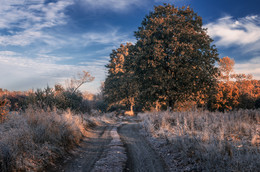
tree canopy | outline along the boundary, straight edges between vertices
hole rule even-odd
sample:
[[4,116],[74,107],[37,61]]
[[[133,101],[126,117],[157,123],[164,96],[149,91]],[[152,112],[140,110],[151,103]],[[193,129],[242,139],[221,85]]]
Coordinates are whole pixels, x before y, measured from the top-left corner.
[[[163,102],[168,106],[173,108],[176,102],[189,100],[195,98],[197,93],[206,92],[213,86],[216,81],[217,71],[215,64],[218,60],[218,55],[216,47],[211,44],[213,40],[207,35],[207,31],[202,26],[202,18],[199,16],[189,7],[176,8],[174,5],[165,4],[162,6],[158,6],[148,15],[144,19],[135,34],[137,41],[135,45],[131,45],[131,51],[123,55],[118,55],[120,48],[117,51],[113,50],[110,62],[107,67],[109,68],[109,73],[105,85],[106,92],[108,93],[108,87],[114,90],[108,95],[115,101],[119,100],[113,94],[118,91],[120,96],[127,97],[118,88],[124,81],[118,81],[119,78],[125,79],[132,78],[132,82],[136,84],[135,87],[137,95],[133,96],[135,100],[142,100],[151,104],[158,102]],[[111,73],[114,71],[119,71],[115,74]],[[124,72],[128,69],[127,76]],[[128,84],[127,88],[131,88]],[[113,57],[117,54],[116,58]],[[132,62],[127,64],[126,62]]]
[[143,21],[141,26],[135,34],[137,39],[138,55],[136,58],[136,75],[139,77],[141,85],[141,93],[148,99],[152,101],[157,100],[168,102],[168,106],[173,107],[175,102],[182,101],[195,97],[194,95],[201,90],[205,90],[215,83],[217,70],[215,63],[218,59],[217,49],[211,44],[212,40],[207,34],[206,30],[202,26],[202,20],[191,8],[176,8],[172,5],[166,5],[155,7],[154,12],[151,12]]
[[131,53],[135,51],[131,50],[135,47],[130,43],[128,43],[125,45],[126,46],[122,45],[117,50],[113,50],[111,54],[110,55],[110,63],[106,66],[108,69],[108,76],[106,79],[104,87],[104,93],[105,99],[108,103],[110,106],[115,105],[123,105],[130,108],[132,112],[133,108],[133,107],[135,103],[135,99],[137,91],[138,90],[136,81],[133,74],[134,74],[132,67],[133,62],[132,64]]

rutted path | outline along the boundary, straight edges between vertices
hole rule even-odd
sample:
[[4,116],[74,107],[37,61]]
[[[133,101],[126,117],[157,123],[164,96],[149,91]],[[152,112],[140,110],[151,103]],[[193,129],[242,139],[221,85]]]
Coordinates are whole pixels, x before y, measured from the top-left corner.
[[132,123],[127,123],[118,128],[119,134],[127,149],[127,161],[125,171],[144,172],[159,172],[168,171],[164,162],[163,161],[156,152],[152,149],[143,136],[140,135],[139,130],[139,124],[135,122],[130,122]]
[[123,171],[124,168],[127,160],[126,151],[122,142],[119,136],[117,131],[117,127],[114,127],[111,131],[112,140],[109,145],[107,150],[105,150],[101,158],[96,162],[93,170],[91,171],[96,172],[105,171],[109,172],[111,171],[112,172]]
[[96,128],[88,138],[84,139],[81,145],[74,151],[73,156],[68,157],[65,161],[59,163],[54,167],[48,169],[45,171],[58,172],[56,171],[63,172],[61,171],[70,172],[98,172],[109,172],[132,171],[139,172],[168,171],[165,164],[159,156],[151,147],[145,139],[139,132],[139,125],[137,121],[127,119],[124,123],[119,123],[116,125],[110,125]]
[[91,133],[93,134],[88,138],[84,139],[83,142],[78,149],[76,149],[72,156],[67,158],[68,159],[61,163],[57,166],[50,169],[45,170],[47,171],[54,172],[63,172],[61,171],[68,172],[88,172],[92,170],[95,164],[100,158],[103,152],[111,141],[112,139],[110,135],[110,132],[112,128],[113,127],[110,126],[106,127],[99,127],[94,130],[96,131]]

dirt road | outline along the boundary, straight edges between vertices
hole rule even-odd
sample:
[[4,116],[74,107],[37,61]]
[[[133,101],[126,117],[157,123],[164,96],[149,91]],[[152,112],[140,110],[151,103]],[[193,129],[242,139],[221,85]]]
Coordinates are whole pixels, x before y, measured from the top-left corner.
[[103,127],[95,128],[95,132],[92,132],[92,134],[89,138],[85,138],[79,148],[76,149],[72,156],[69,157],[65,159],[65,160],[54,167],[46,169],[46,171],[55,172],[86,172],[91,171],[94,166],[95,162],[98,161],[103,152],[111,141],[110,131],[112,128],[112,126],[105,126],[107,127]]
[[142,172],[159,172],[168,171],[165,164],[157,154],[149,145],[146,141],[139,133],[139,124],[134,122],[130,123],[128,123],[121,126],[118,131],[121,138],[126,147],[127,151],[127,159],[128,157],[126,164],[125,171]]
[[[150,172],[160,172],[167,171],[165,164],[154,150],[149,145],[144,138],[139,133],[139,123],[132,120],[130,120],[123,123],[119,123],[115,125],[111,125],[104,127],[100,127],[96,129],[94,134],[90,137],[85,139],[79,148],[76,149],[72,156],[68,158],[63,162],[59,163],[54,167],[48,169],[45,171],[58,172],[56,171],[75,172],[104,171],[110,172],[115,171],[121,171]],[[118,165],[122,167],[118,168],[113,167]]]

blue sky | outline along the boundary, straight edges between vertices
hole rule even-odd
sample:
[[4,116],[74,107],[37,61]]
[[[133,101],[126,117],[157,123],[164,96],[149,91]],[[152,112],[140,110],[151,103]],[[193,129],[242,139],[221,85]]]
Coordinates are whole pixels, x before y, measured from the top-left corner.
[[254,0],[220,0],[216,1],[194,0],[80,0],[0,0],[0,79],[0,88],[4,88],[10,90],[27,90],[33,88],[44,88],[48,83],[51,87],[56,83],[64,83],[65,80],[74,76],[79,72],[84,70],[88,71],[96,78],[94,82],[86,84],[82,89],[95,93],[99,90],[100,83],[105,80],[106,72],[104,65],[108,63],[110,51],[119,47],[121,43],[131,42],[135,43],[134,31],[136,31],[144,17],[149,11],[153,10],[154,5],[159,5],[163,3],[169,3],[177,5],[175,6],[189,5],[203,18],[204,27],[208,28],[208,33],[215,41],[220,57],[228,56],[235,59],[236,63],[235,71],[238,73],[252,73],[256,79],[260,79],[260,1]]

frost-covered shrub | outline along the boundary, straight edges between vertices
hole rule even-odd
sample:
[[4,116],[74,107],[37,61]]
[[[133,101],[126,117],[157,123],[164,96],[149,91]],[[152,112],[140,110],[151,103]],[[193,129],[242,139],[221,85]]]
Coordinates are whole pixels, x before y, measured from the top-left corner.
[[260,110],[241,110],[240,111],[224,113],[215,112],[215,113],[205,111],[201,112],[200,111],[186,112],[165,112],[153,113],[139,114],[142,120],[143,125],[150,135],[154,137],[165,138],[171,146],[171,147],[181,160],[183,166],[193,164],[193,170],[198,171],[258,171],[260,168]]
[[47,111],[31,107],[23,113],[14,113],[9,115],[7,120],[2,124],[0,124],[0,171],[2,172],[15,170],[18,171],[41,171],[43,167],[57,158],[62,156],[66,152],[78,144],[83,136],[86,135],[86,127],[90,125],[88,123],[81,115],[76,115],[69,111],[65,112],[55,111],[57,110]]

